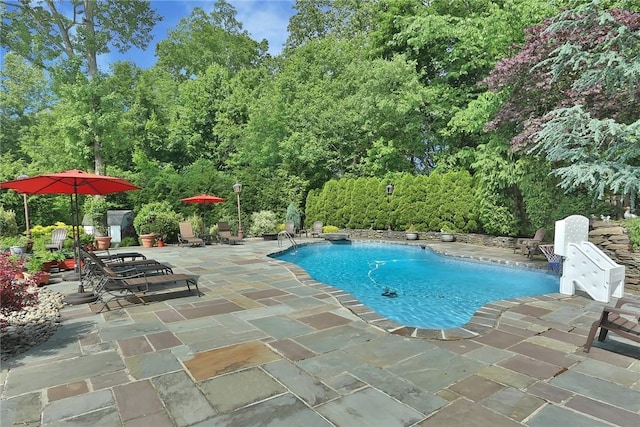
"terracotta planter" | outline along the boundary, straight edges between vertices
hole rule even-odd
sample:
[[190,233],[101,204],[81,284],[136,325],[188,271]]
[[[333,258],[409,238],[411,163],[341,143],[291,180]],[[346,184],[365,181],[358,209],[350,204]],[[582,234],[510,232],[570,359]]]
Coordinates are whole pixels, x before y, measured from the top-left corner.
[[65,260],[58,263],[58,265],[59,269],[64,270],[73,270],[75,267],[75,259],[65,259]]
[[109,249],[112,237],[108,236],[104,236],[100,237],[95,237],[96,244],[97,250],[105,250]]
[[[38,279],[36,283],[39,286],[41,286],[49,284],[49,282],[51,274],[47,272],[40,272]],[[23,273],[25,279],[29,279],[34,275],[31,273]]]
[[155,240],[155,234],[144,234],[139,236],[142,246],[145,247],[149,248],[154,246]]

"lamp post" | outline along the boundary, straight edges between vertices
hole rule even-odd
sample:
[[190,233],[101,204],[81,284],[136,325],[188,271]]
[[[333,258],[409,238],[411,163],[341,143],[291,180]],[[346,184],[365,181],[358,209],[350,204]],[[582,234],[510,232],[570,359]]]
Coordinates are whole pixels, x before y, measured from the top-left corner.
[[388,203],[390,202],[390,198],[393,193],[394,189],[394,185],[390,183],[386,186],[387,199]]
[[[390,198],[392,195],[394,190],[394,186],[392,183],[388,183],[386,187],[387,199],[388,205],[390,202]],[[388,229],[391,230],[391,225],[389,222]]]
[[243,239],[243,233],[241,224],[241,220],[240,199],[240,194],[242,190],[242,184],[241,184],[237,182],[233,185],[233,189],[236,194],[237,198],[238,221],[238,236]]
[[[23,201],[25,216],[26,237],[29,238],[31,237],[30,232],[29,216],[28,207],[27,197],[26,193],[23,193]],[[24,179],[29,178],[29,176],[23,173],[22,173],[16,178],[19,179]]]

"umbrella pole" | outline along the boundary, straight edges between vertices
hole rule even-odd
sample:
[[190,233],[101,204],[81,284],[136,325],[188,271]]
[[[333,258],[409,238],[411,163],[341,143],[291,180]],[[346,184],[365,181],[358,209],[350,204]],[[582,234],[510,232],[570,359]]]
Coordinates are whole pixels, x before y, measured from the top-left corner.
[[[79,280],[78,290],[77,293],[72,293],[65,296],[65,302],[72,305],[94,302],[99,298],[94,292],[89,292],[85,291],[82,279],[82,270],[80,260],[79,235],[79,219],[78,198],[77,189],[75,189],[74,194],[71,195],[72,215],[72,219],[74,223],[72,227],[74,236],[74,254],[76,266],[78,272]],[[75,193],[75,205],[73,197]]]

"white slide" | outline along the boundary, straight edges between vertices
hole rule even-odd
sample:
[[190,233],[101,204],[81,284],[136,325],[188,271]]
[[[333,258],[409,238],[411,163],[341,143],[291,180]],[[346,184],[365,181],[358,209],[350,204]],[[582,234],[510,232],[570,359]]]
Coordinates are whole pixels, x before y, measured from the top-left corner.
[[622,298],[624,291],[625,267],[614,262],[596,246],[589,242],[569,243],[568,250],[563,266],[563,274],[560,280],[560,293],[569,295],[573,295],[577,287],[589,294],[594,300],[609,303],[611,296]]

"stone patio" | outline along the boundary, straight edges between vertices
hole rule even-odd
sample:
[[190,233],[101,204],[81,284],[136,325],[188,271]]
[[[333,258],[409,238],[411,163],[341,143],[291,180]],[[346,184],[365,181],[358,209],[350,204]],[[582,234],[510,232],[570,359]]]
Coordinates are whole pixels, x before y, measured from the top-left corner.
[[[603,305],[584,296],[547,295],[492,303],[482,308],[466,327],[442,331],[410,329],[373,313],[345,292],[312,280],[302,269],[266,256],[280,249],[277,241],[247,240],[246,244],[141,249],[147,256],[172,265],[175,272],[197,275],[202,297],[175,289],[148,298],[146,304],[133,304],[96,314],[90,305],[64,307],[62,324],[50,340],[1,364],[1,426],[349,426],[640,426],[640,346],[612,335],[604,343],[596,342],[590,353],[581,351],[591,324],[598,318]],[[544,258],[530,262],[509,250],[453,243],[429,243],[437,252],[531,267],[545,266]],[[63,293],[74,292],[78,283],[62,282],[49,286]]]

